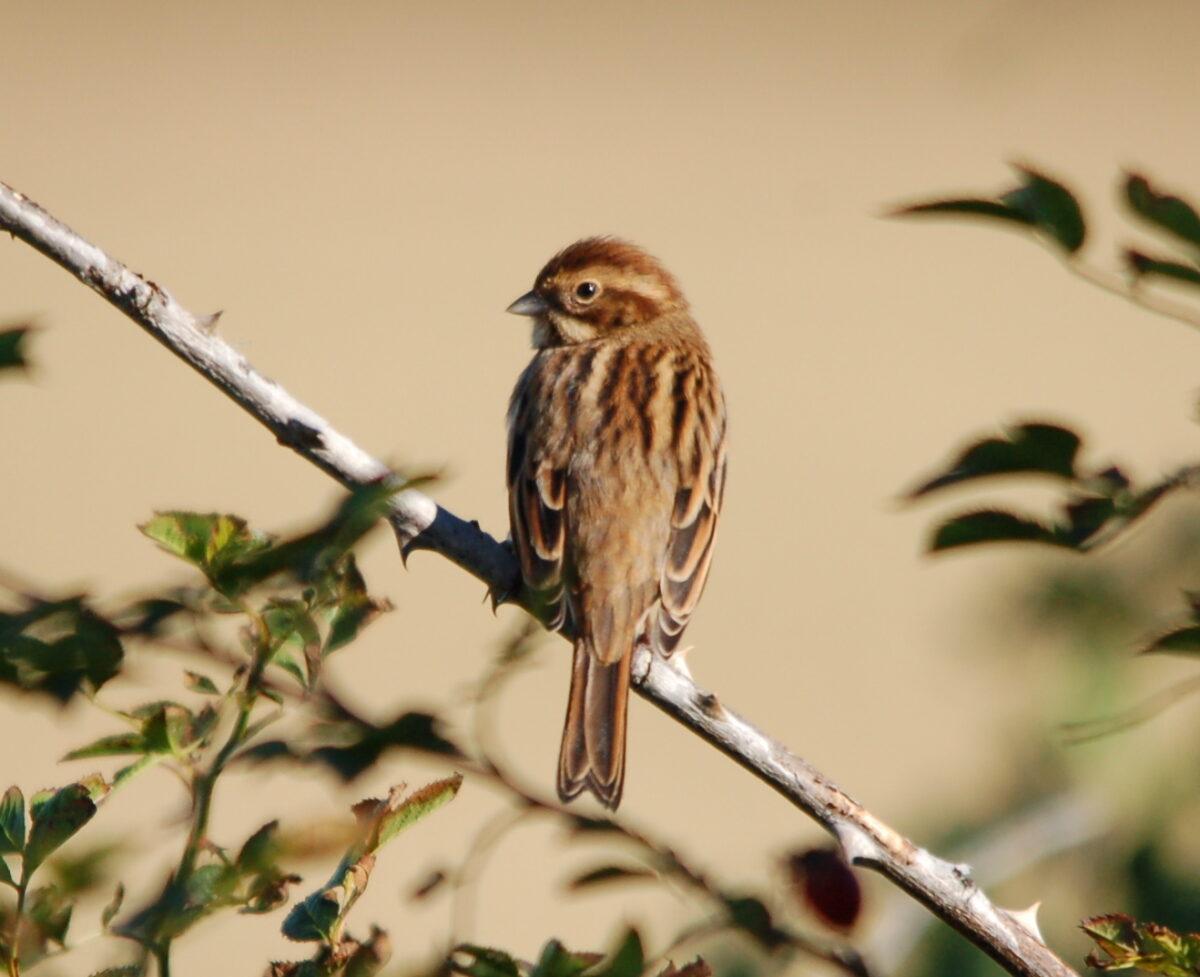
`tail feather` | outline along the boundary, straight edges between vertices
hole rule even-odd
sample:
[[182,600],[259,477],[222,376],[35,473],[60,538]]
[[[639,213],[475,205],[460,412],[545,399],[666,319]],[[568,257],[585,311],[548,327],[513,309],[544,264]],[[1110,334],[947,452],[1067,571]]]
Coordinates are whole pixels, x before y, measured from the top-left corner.
[[575,645],[570,692],[559,760],[558,794],[565,803],[586,789],[591,791],[605,807],[615,810],[620,802],[624,782],[627,714],[631,658],[630,652],[611,665],[600,662],[584,640]]

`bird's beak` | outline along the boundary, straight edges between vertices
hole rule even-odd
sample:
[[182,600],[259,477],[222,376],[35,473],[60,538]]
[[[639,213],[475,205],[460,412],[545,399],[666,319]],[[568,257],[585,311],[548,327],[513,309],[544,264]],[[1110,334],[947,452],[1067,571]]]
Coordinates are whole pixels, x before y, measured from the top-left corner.
[[506,311],[513,314],[525,316],[538,316],[548,311],[548,306],[544,299],[535,291],[530,291],[519,297],[507,307]]

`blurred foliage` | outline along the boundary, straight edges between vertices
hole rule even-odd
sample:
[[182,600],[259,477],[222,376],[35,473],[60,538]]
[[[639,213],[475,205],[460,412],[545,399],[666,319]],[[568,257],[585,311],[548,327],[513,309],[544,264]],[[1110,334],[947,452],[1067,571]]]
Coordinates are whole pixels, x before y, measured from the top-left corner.
[[[1200,689],[1200,675],[1137,700],[1134,653],[1200,654],[1200,602],[1195,571],[1200,564],[1200,519],[1193,506],[1177,504],[1126,547],[1111,547],[1166,497],[1200,485],[1200,463],[1187,461],[1166,477],[1140,485],[1116,465],[1080,467],[1081,434],[1061,425],[1032,420],[970,442],[908,493],[911,500],[939,497],[950,488],[987,486],[1004,476],[1024,490],[1033,478],[1064,493],[1057,517],[1047,520],[1001,506],[970,510],[942,520],[930,534],[931,552],[995,543],[1034,543],[1089,556],[1026,558],[1018,586],[1001,596],[992,618],[1005,629],[997,652],[1017,656],[1022,645],[1065,650],[1055,668],[1039,667],[1039,676],[1054,675],[1055,685],[1037,689],[1054,723],[1087,709],[1096,718],[1060,725],[1061,740],[1074,747],[1046,765],[1038,777],[1014,777],[1005,800],[970,830],[960,822],[953,833],[967,861],[982,838],[1015,822],[1002,808],[1017,811],[1056,791],[1102,798],[1109,812],[1100,843],[1056,853],[1045,867],[1034,852],[1013,852],[1028,861],[1012,870],[1025,878],[1024,892],[1052,893],[1070,879],[1069,891],[1058,894],[1082,909],[1081,931],[1096,944],[1086,963],[1095,969],[1200,975],[1200,917],[1200,846],[1191,840],[1200,792],[1200,772],[1181,762],[1178,750],[1141,749],[1134,729]],[[997,196],[935,200],[904,207],[900,215],[963,216],[1024,229],[1043,240],[1081,277],[1152,311],[1200,327],[1200,304],[1167,302],[1152,285],[1172,287],[1188,298],[1200,284],[1200,217],[1192,204],[1137,173],[1123,176],[1120,197],[1126,216],[1160,243],[1152,248],[1121,246],[1123,278],[1089,266],[1081,251],[1089,225],[1077,195],[1063,184],[1026,168],[1018,168],[1019,184]],[[921,974],[994,974],[1000,971],[947,929],[931,930],[919,954]],[[1051,946],[1070,942],[1061,912],[1049,919]],[[1036,744],[1040,727],[1015,732],[1030,753],[1055,756]],[[1189,747],[1200,729],[1188,722],[1181,734]],[[1134,914],[1089,915],[1116,905]]]

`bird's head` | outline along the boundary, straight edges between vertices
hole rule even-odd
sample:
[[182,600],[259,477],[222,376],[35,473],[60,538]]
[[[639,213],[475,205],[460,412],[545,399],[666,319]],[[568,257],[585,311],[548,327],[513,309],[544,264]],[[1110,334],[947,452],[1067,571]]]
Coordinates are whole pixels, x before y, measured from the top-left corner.
[[578,241],[552,257],[538,275],[534,287],[511,304],[506,311],[534,318],[533,345],[537,347],[555,346],[592,341],[622,330],[649,323],[668,313],[686,309],[687,304],[675,280],[654,257],[632,244],[611,237],[594,237]]

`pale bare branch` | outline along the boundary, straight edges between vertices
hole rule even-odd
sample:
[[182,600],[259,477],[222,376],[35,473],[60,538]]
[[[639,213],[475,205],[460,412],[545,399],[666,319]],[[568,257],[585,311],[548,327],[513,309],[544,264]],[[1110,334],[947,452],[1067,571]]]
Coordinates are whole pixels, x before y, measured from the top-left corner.
[[[813,767],[729,709],[687,675],[642,649],[635,664],[637,692],[775,789],[837,838],[851,861],[881,873],[979,946],[1012,974],[1033,977],[1067,977],[1076,973],[1008,912],[995,906],[971,879],[968,866],[949,863],[916,846],[868,812]],[[103,296],[272,431],[277,439],[348,487],[395,477],[389,469],[272,381],[262,376],[231,346],[214,333],[215,317],[196,315],[181,306],[167,290],[136,273],[84,239],[23,195],[0,183],[0,226],[48,257]],[[483,581],[494,594],[521,602],[518,570],[511,550],[478,527],[452,514],[418,491],[406,489],[396,495],[391,520],[405,553],[416,548],[436,551]]]

